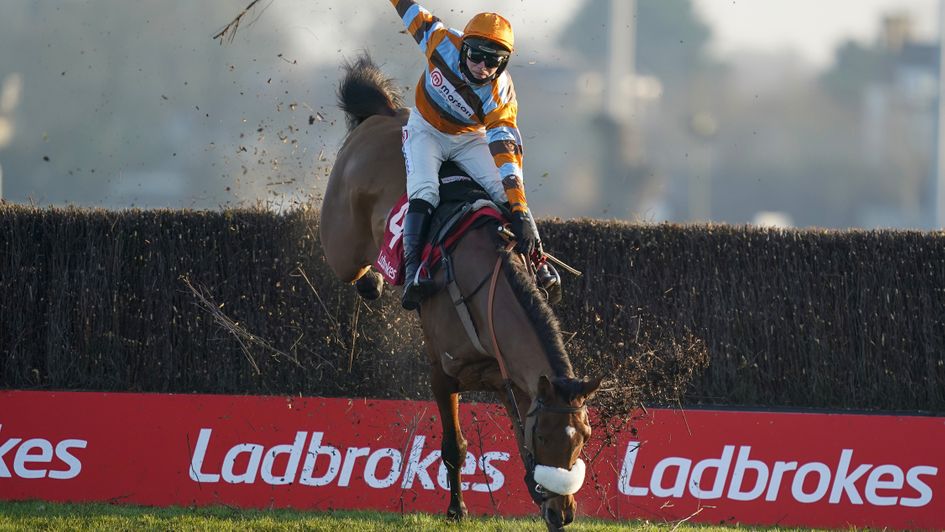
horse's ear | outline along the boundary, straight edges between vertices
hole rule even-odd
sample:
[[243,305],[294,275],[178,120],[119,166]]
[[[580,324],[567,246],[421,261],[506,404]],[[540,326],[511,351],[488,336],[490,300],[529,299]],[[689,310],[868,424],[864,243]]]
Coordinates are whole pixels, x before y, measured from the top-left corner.
[[585,401],[591,400],[601,385],[602,381],[601,377],[590,379],[585,377],[582,383],[582,388],[581,395],[585,397]]
[[538,397],[546,401],[551,401],[555,396],[554,386],[546,375],[542,375],[539,377],[538,388]]

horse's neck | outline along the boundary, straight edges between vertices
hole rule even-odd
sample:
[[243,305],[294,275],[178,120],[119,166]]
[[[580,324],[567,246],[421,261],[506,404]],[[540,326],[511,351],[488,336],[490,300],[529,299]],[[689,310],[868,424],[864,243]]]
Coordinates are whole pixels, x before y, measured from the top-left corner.
[[[537,392],[537,384],[541,375],[551,378],[573,376],[567,360],[553,362],[551,357],[561,357],[558,353],[550,352],[549,342],[542,342],[542,334],[552,334],[550,325],[541,323],[543,318],[538,310],[530,311],[520,300],[517,294],[518,290],[506,276],[507,264],[499,270],[495,298],[483,297],[477,299],[484,303],[484,313],[488,316],[488,305],[492,305],[493,318],[485,333],[490,350],[495,350],[494,341],[498,340],[500,352],[509,377],[532,398]],[[470,281],[479,282],[484,274],[494,269],[496,258],[495,252],[473,251],[491,259],[478,259],[479,266],[471,269],[465,275]],[[495,244],[483,234],[477,245],[495,250]]]
[[551,363],[550,357],[555,355],[549,354],[540,341],[531,343],[532,348],[525,351],[532,356],[522,357],[509,357],[506,353],[502,353],[506,360],[508,372],[514,383],[522,389],[527,391],[530,398],[534,398],[537,393],[537,385],[541,376],[545,376],[552,380],[558,378],[573,377],[573,373],[559,370]]

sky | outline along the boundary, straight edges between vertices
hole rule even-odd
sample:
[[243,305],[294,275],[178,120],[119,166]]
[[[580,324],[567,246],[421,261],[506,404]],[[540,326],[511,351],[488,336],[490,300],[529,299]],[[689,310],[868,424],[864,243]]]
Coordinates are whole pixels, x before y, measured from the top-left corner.
[[[940,0],[693,0],[696,9],[713,30],[713,50],[721,59],[742,52],[755,53],[794,53],[819,70],[830,65],[835,48],[845,40],[852,39],[866,43],[875,41],[883,14],[905,12],[912,16],[918,38],[931,40],[937,36]],[[304,54],[323,62],[335,62],[337,51],[356,46],[361,31],[399,29],[399,23],[386,0],[368,0],[354,4],[339,4],[328,8],[328,20],[344,20],[343,24],[326,24],[325,2],[306,0],[275,0],[277,26],[293,35]],[[500,12],[514,21],[517,37],[526,48],[519,51],[529,58],[545,57],[549,44],[582,3],[571,0],[478,0],[460,3],[453,0],[422,0],[421,3],[454,27],[461,27],[474,12],[492,10]],[[373,27],[379,16],[383,25],[379,28]]]
[[917,36],[924,39],[934,39],[938,30],[939,0],[694,0],[696,8],[712,28],[715,36],[712,49],[722,57],[739,51],[774,52],[794,51],[816,67],[823,68],[831,63],[836,46],[846,40],[852,39],[862,42],[873,42],[878,32],[883,14],[905,12],[912,15]]

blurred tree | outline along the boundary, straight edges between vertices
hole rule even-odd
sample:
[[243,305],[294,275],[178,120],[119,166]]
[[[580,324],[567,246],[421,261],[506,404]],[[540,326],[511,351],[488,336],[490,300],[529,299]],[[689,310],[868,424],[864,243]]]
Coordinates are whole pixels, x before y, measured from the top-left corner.
[[821,75],[821,81],[826,90],[841,103],[848,105],[858,106],[864,88],[888,78],[890,66],[893,58],[887,49],[872,45],[866,46],[851,40],[845,42],[837,48],[833,65]]
[[[666,85],[675,86],[676,82],[687,78],[708,63],[705,48],[711,37],[711,29],[694,12],[691,0],[637,0],[636,31],[636,59],[637,69],[640,73],[654,75],[664,81]],[[584,7],[562,34],[560,43],[563,47],[577,51],[591,65],[600,69],[606,64],[609,44],[607,14],[610,9],[610,0],[587,0]]]
[[[615,118],[602,113],[591,119],[588,127],[592,130],[596,148],[588,164],[594,166],[599,194],[596,211],[589,214],[630,218],[649,215],[642,209],[649,209],[649,196],[664,187],[657,182],[667,177],[668,166],[659,166],[668,146],[683,147],[694,136],[688,126],[693,115],[704,111],[715,98],[717,79],[723,74],[708,56],[706,47],[711,37],[710,29],[694,10],[691,0],[636,0],[635,73],[658,78],[661,89],[659,105],[647,110],[642,100],[637,105],[631,124],[614,122]],[[609,58],[610,0],[588,0],[560,37],[560,45],[575,52],[582,58],[581,69],[605,72]],[[671,141],[650,149],[655,138]]]
[[[892,224],[919,225],[934,160],[933,134],[935,94],[924,87],[933,86],[937,73],[937,47],[925,43],[907,42],[905,47],[894,47],[881,39],[867,46],[850,40],[837,47],[834,64],[819,77],[820,84],[836,106],[848,115],[846,121],[852,124],[846,135],[855,143],[846,156],[852,160],[865,161],[870,168],[863,170],[864,175],[873,179],[865,183],[862,175],[848,181],[857,185],[856,195],[861,197],[859,217],[868,221],[878,216],[886,217]],[[932,82],[923,84],[923,78]]]

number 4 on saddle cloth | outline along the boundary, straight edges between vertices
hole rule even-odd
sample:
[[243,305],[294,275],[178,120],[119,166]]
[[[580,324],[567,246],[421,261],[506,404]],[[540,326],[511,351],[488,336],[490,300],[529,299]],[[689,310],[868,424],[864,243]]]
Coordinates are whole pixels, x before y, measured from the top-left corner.
[[[421,262],[421,275],[431,276],[441,262],[441,249],[448,250],[468,231],[490,221],[505,225],[509,223],[508,213],[504,206],[496,205],[479,185],[454,163],[447,161],[442,166],[440,172],[440,203],[433,215],[427,235]],[[390,285],[401,286],[404,282],[404,262],[402,237],[403,221],[409,204],[405,193],[394,206],[387,217],[384,240],[374,267]],[[559,273],[543,258],[535,255],[532,259],[536,276],[536,283],[552,305],[561,300],[561,282]]]

